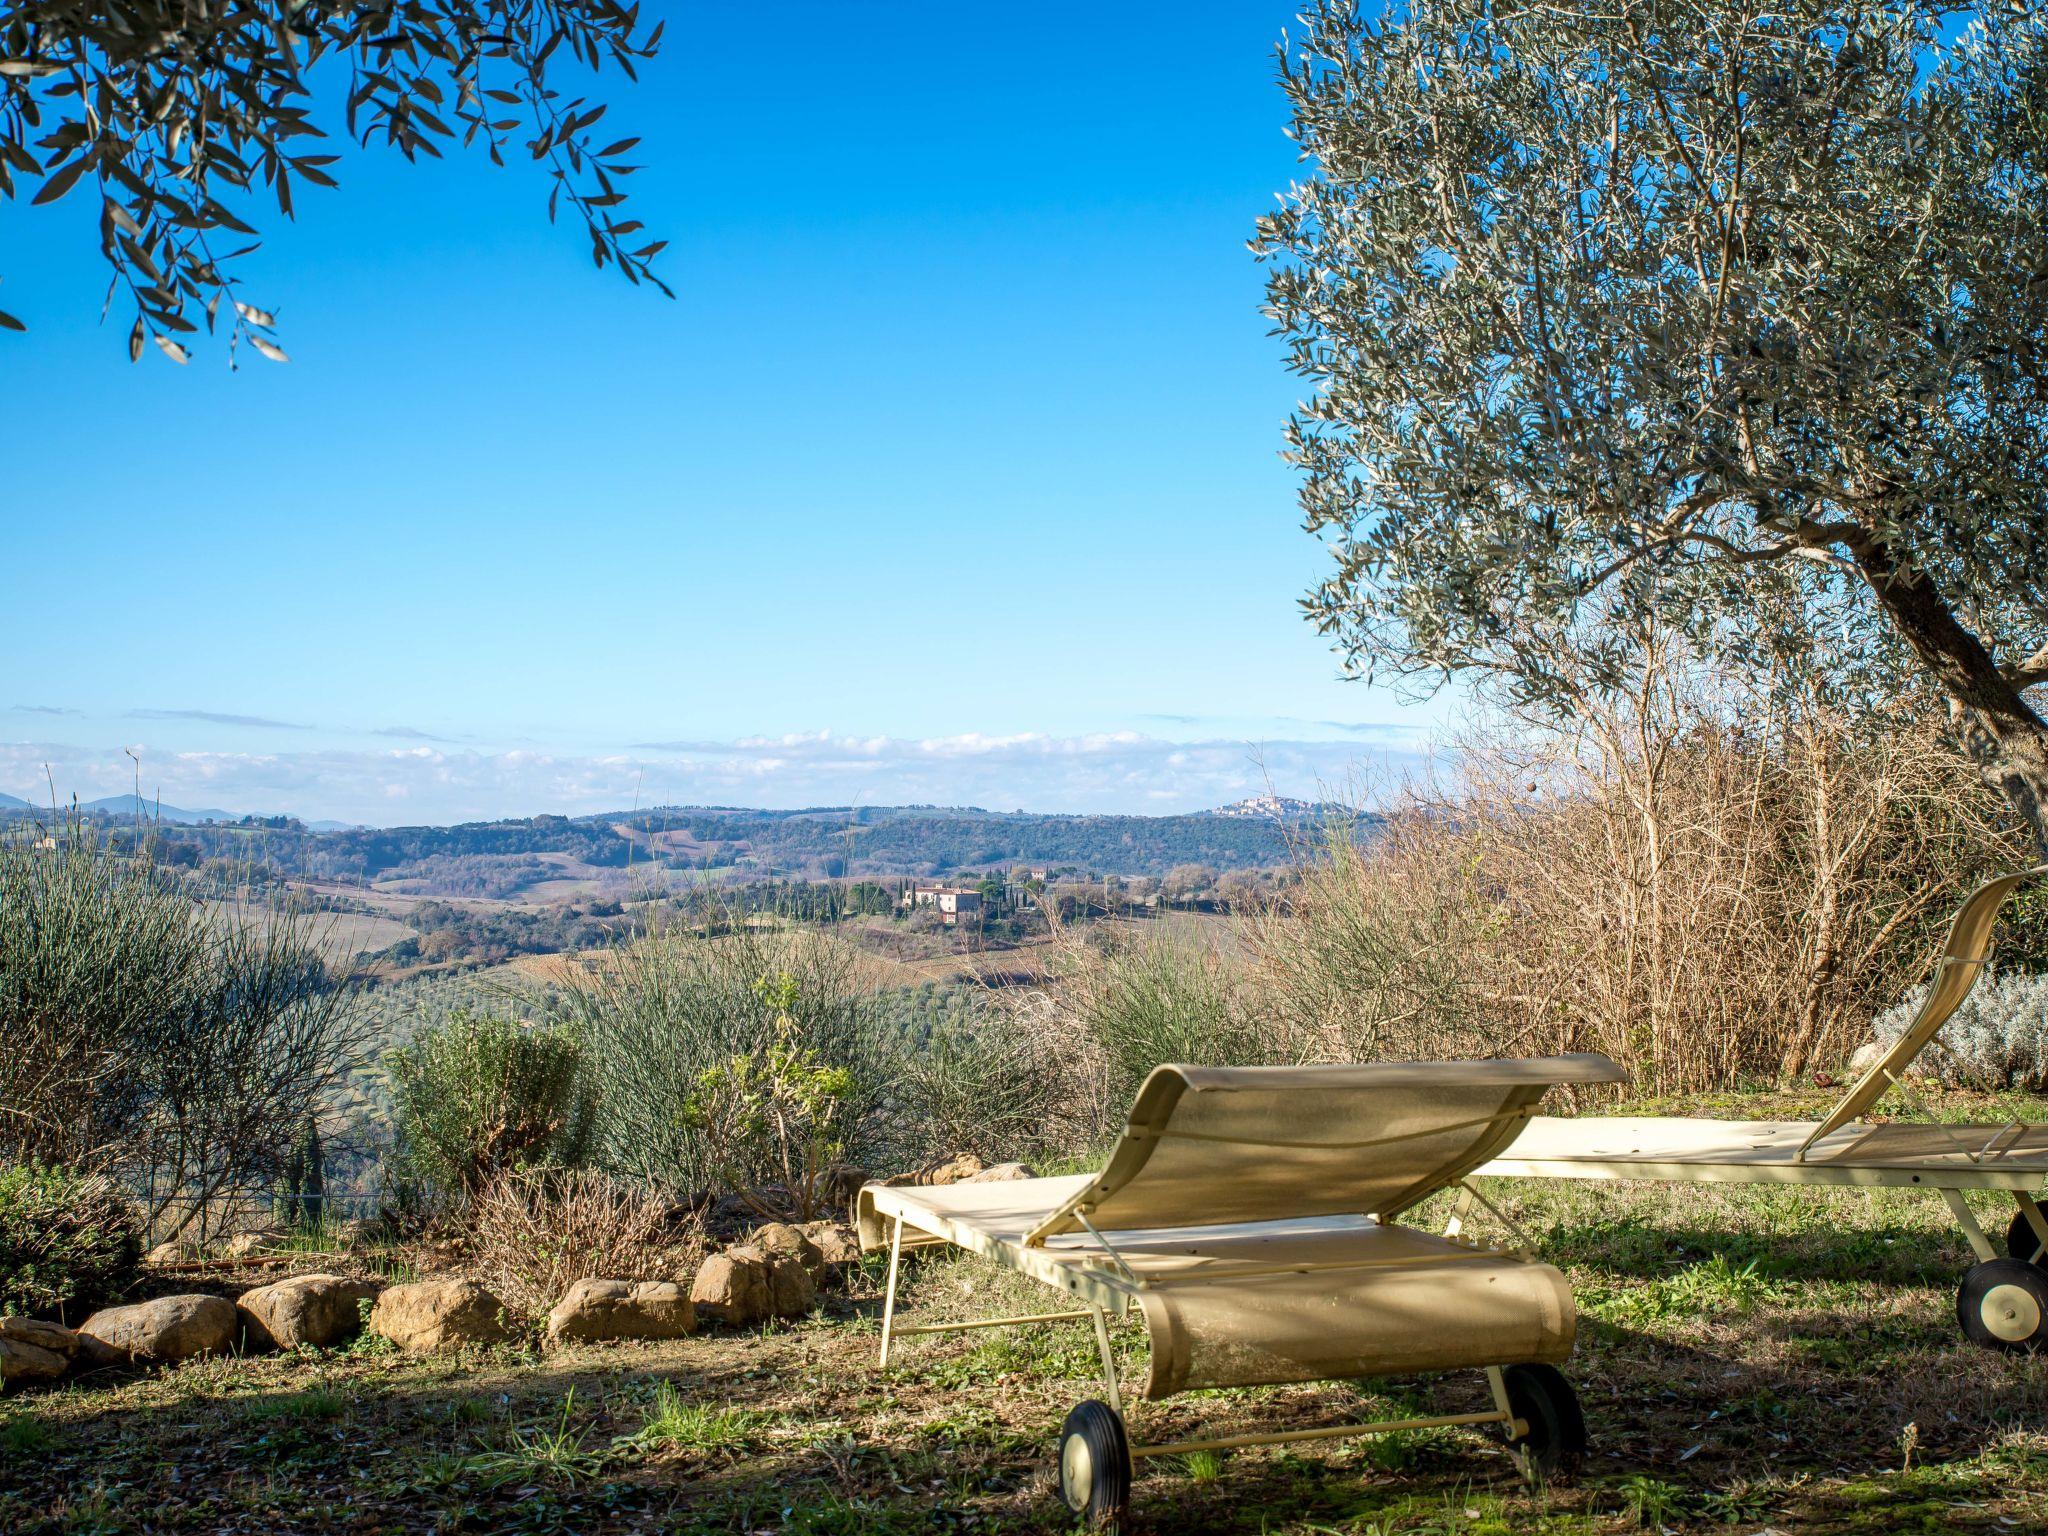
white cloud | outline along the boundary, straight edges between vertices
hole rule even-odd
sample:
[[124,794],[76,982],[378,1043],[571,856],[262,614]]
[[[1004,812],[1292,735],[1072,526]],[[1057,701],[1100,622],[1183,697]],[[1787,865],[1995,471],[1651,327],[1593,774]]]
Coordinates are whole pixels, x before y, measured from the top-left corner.
[[[810,732],[732,740],[646,743],[627,753],[577,755],[522,748],[497,752],[418,745],[381,749],[254,753],[141,751],[143,792],[172,805],[372,822],[442,822],[547,813],[575,815],[661,804],[823,805],[927,803],[1044,811],[1161,813],[1206,808],[1270,790],[1304,798],[1345,790],[1361,777],[1414,765],[1423,746],[1418,735],[1388,730],[1376,741],[1172,741],[1126,730],[1074,736],[969,733],[917,739]],[[123,755],[46,742],[0,744],[0,788],[35,800],[47,763],[62,796],[91,799],[132,789],[135,766]]]

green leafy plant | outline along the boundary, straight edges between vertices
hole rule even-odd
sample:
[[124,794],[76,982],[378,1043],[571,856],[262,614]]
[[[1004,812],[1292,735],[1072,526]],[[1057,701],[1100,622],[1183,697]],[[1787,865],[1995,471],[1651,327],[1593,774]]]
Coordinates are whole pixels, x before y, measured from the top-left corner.
[[118,1297],[137,1277],[142,1251],[142,1231],[134,1208],[107,1180],[33,1162],[0,1166],[0,1314],[78,1314]]
[[856,1085],[851,1070],[828,1063],[798,1036],[792,1016],[802,996],[797,977],[782,973],[756,978],[755,991],[772,1013],[772,1036],[763,1051],[735,1056],[704,1071],[685,1107],[686,1121],[704,1135],[716,1174],[752,1209],[771,1218],[792,1213],[800,1220],[810,1220],[824,1205],[825,1177],[845,1150],[840,1128]]
[[589,1152],[595,1113],[595,1092],[584,1072],[582,1047],[571,1034],[555,1026],[533,1025],[458,1009],[386,1058],[400,1143],[409,1171],[449,1195],[468,1199],[499,1172],[535,1165],[576,1166]]

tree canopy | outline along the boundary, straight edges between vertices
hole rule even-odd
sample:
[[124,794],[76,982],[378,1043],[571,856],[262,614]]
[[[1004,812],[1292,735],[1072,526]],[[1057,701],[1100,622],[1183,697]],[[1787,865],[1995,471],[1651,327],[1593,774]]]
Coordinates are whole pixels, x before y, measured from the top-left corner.
[[1336,563],[1306,605],[1354,669],[1437,677],[1473,667],[1503,678],[1522,699],[1557,702],[1571,664],[1612,674],[1644,627],[1671,627],[1742,654],[1800,653],[1825,670],[1904,656],[1945,692],[1962,743],[2048,847],[2048,733],[2025,692],[2048,677],[2048,23],[2035,8],[2007,3],[1958,20],[1951,7],[1912,0],[1622,0],[1602,6],[1503,8],[1482,0],[1415,0],[1390,18],[1348,0],[1320,0],[1280,59],[1307,174],[1260,225],[1253,249],[1270,262],[1269,310],[1313,393],[1288,429],[1308,528],[1326,539]]
[[[598,127],[607,107],[549,84],[564,56],[591,74],[613,65],[628,75],[659,47],[661,24],[643,31],[638,6],[604,0],[336,0],[259,5],[223,0],[0,0],[0,199],[51,203],[80,187],[100,200],[100,249],[113,274],[106,301],[133,308],[128,354],[138,360],[150,343],[181,364],[196,332],[226,322],[231,362],[240,343],[282,362],[273,313],[246,293],[230,266],[258,249],[251,202],[266,197],[289,219],[299,187],[333,187],[335,154],[312,151],[327,136],[315,109],[332,104],[358,144],[381,143],[410,159],[481,141],[494,164],[520,154],[546,169],[551,220],[566,208],[586,226],[594,263],[668,291],[647,265],[663,247],[620,211],[635,140]],[[25,329],[18,317],[0,311],[0,329]]]

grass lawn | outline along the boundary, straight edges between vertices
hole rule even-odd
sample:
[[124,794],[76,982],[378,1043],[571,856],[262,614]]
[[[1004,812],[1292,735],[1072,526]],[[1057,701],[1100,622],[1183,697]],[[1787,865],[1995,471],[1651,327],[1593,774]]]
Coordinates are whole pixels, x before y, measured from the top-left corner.
[[[1057,1422],[1076,1399],[1099,1394],[1085,1324],[907,1339],[891,1371],[874,1368],[880,1273],[871,1265],[817,1317],[793,1329],[548,1353],[513,1347],[426,1360],[359,1345],[353,1352],[196,1362],[160,1373],[86,1381],[0,1403],[0,1530],[11,1536],[143,1532],[802,1532],[1059,1531],[1071,1528],[1050,1487]],[[1962,1343],[1953,1316],[1955,1285],[1972,1258],[1940,1200],[1918,1192],[1494,1182],[1491,1191],[1569,1273],[1583,1313],[1573,1378],[1589,1418],[1591,1460],[1576,1486],[1531,1491],[1480,1434],[1454,1430],[1140,1465],[1131,1531],[1389,1535],[1440,1532],[2004,1532],[2048,1529],[2048,1360],[1995,1356]],[[1434,1380],[1190,1395],[1134,1410],[1146,1437],[1482,1407],[1484,1379],[1470,1373]],[[913,1319],[977,1315],[1039,1296],[977,1261],[956,1257],[916,1263],[906,1301]],[[1747,1114],[1804,1113],[1804,1102],[1745,1100]],[[1979,1218],[2000,1232],[2010,1209],[1984,1196]]]

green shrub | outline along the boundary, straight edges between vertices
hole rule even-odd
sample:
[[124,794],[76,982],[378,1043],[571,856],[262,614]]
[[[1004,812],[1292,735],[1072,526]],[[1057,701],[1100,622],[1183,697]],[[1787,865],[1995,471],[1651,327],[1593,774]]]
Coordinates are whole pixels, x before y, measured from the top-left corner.
[[142,1254],[142,1231],[133,1208],[108,1181],[43,1163],[0,1165],[0,1315],[61,1315],[74,1321],[92,1309],[120,1296],[136,1278]]
[[[879,1090],[890,1069],[880,1042],[875,995],[864,983],[857,954],[819,932],[757,915],[717,924],[715,937],[677,931],[637,939],[570,973],[563,1005],[589,1052],[600,1091],[601,1163],[617,1173],[680,1191],[789,1184],[781,1165],[802,1184],[804,1166],[831,1144],[852,1163],[875,1156],[880,1127]],[[762,1095],[780,1096],[789,1109],[808,1096],[824,1121],[758,1137],[746,1133],[754,1110],[767,1108]]]
[[1072,964],[1065,980],[1071,1006],[1107,1061],[1108,1108],[1117,1116],[1127,1110],[1140,1084],[1156,1065],[1173,1062],[1201,1065],[1255,1065],[1286,1058],[1284,1050],[1249,1017],[1237,977],[1227,959],[1197,939],[1161,923],[1135,936],[1115,936],[1097,957]]
[[578,1166],[588,1157],[597,1103],[578,1040],[565,1030],[457,1010],[386,1057],[400,1145],[409,1173],[445,1193],[467,1199],[498,1172],[530,1166]]
[[910,1166],[965,1151],[990,1162],[1028,1159],[1059,1145],[1066,1127],[1065,1083],[1058,1063],[1038,1036],[1011,1019],[971,1016],[967,1028],[948,1021],[931,1030],[920,1047],[905,1049],[890,1077],[887,1097],[888,1151],[891,1166]]
[[0,1042],[0,1157],[106,1172],[141,1202],[147,1227],[161,1238],[211,1236],[231,1214],[272,1186],[309,1119],[346,1079],[363,1045],[357,993],[327,973],[317,926],[288,907],[245,909],[203,905],[178,871],[157,865],[150,834],[120,843],[75,818],[43,834],[42,825],[0,829]]

